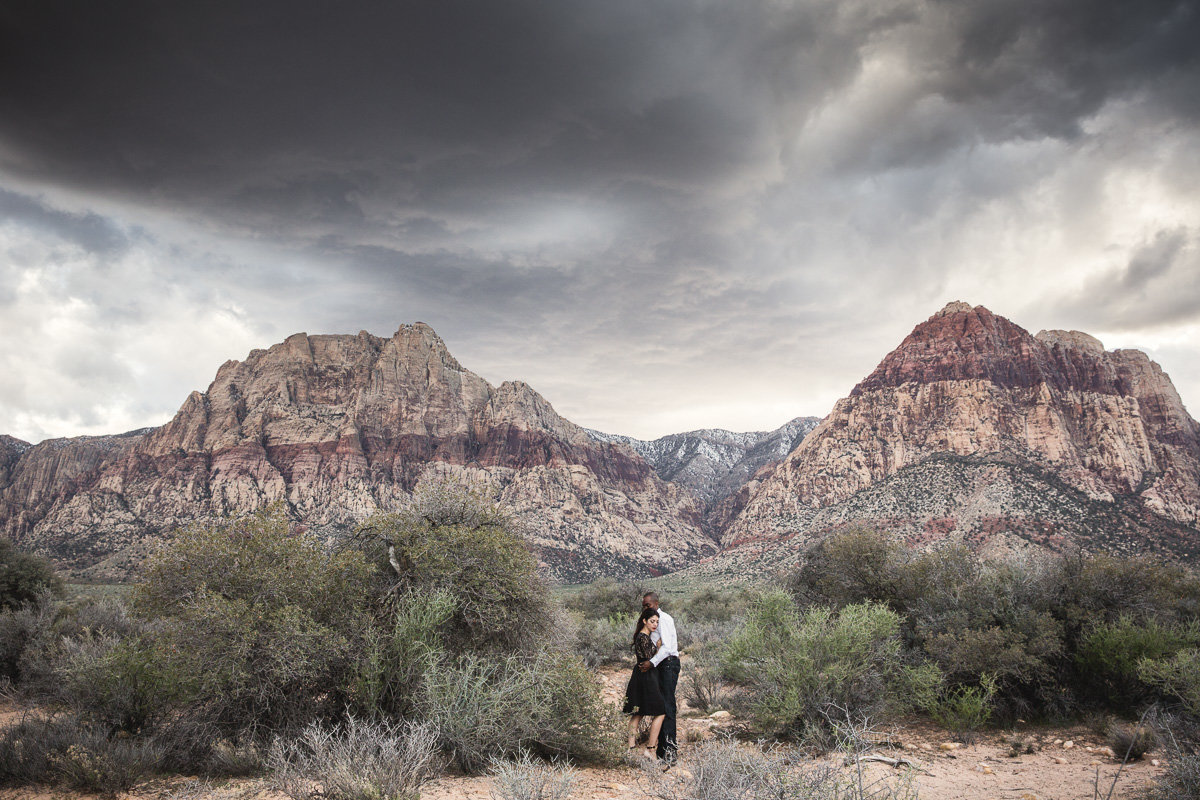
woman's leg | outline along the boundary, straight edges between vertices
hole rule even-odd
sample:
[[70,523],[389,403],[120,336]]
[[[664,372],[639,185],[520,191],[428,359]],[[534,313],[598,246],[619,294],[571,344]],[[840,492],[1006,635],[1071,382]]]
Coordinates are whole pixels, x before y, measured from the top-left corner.
[[636,747],[640,724],[641,716],[635,714],[630,717],[628,725],[628,747],[632,749]]
[[659,735],[666,715],[659,715],[652,718],[648,741],[646,747],[648,757],[653,758],[657,758],[656,751]]

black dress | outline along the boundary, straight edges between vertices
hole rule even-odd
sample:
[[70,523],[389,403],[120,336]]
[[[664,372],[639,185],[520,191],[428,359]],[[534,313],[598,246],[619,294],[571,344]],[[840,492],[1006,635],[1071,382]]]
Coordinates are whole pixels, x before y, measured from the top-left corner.
[[621,713],[649,716],[658,716],[666,713],[666,706],[660,690],[658,677],[654,668],[644,671],[638,668],[638,663],[649,660],[654,654],[656,649],[648,634],[638,632],[635,638],[633,648],[636,660],[626,692],[625,703]]

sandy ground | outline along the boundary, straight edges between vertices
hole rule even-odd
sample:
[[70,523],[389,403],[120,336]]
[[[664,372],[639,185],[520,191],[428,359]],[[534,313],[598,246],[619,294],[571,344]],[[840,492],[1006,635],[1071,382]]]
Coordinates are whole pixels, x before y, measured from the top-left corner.
[[[1016,731],[986,732],[970,746],[951,742],[946,733],[922,722],[894,730],[890,745],[871,752],[885,757],[906,759],[918,768],[912,783],[922,800],[1093,800],[1097,784],[1105,797],[1121,765],[1086,728],[1049,728],[1030,726]],[[693,712],[681,698],[680,721],[681,757],[678,766],[665,772],[625,765],[602,769],[580,769],[572,797],[581,800],[647,800],[658,781],[660,788],[683,787],[693,768],[691,757],[700,739],[718,736],[738,723],[721,715],[715,719]],[[263,790],[261,782],[207,782],[181,778],[149,783],[124,796],[134,800],[199,800],[210,797],[225,800],[279,800],[282,796]],[[492,786],[489,778],[446,775],[426,785],[421,794],[422,800],[492,800]],[[1124,766],[1111,797],[1131,798],[1161,772],[1164,762],[1153,752],[1142,761]],[[627,672],[607,669],[599,674],[607,701],[616,703],[623,694]],[[0,790],[0,800],[48,800],[52,798],[83,797],[58,791]],[[902,772],[877,762],[864,765],[867,779],[899,778]],[[18,721],[24,711],[0,705],[0,728]],[[1014,736],[1035,750],[1010,758]]]

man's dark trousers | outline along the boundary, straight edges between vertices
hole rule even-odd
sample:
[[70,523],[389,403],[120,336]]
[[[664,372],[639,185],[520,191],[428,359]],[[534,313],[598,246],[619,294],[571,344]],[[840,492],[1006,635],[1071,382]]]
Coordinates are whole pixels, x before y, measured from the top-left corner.
[[665,701],[666,713],[660,733],[656,756],[668,762],[674,762],[677,754],[677,714],[676,689],[680,672],[680,662],[678,657],[670,656],[662,661],[655,670],[658,677],[661,693]]

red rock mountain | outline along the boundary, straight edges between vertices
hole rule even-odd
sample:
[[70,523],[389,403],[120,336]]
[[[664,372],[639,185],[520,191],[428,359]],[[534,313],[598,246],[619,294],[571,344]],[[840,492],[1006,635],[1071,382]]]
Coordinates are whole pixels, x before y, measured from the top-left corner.
[[292,336],[282,343],[222,366],[206,393],[194,392],[166,426],[119,436],[54,440],[31,446],[7,436],[0,440],[0,532],[29,546],[48,551],[73,572],[100,576],[125,574],[163,533],[188,522],[250,512],[283,500],[293,516],[320,532],[346,531],[373,512],[398,508],[417,483],[446,475],[484,482],[517,516],[551,574],[572,581],[605,574],[642,575],[675,569],[715,550],[715,543],[700,531],[702,507],[692,494],[658,478],[644,460],[624,445],[597,442],[582,429],[559,416],[545,399],[521,381],[492,386],[457,363],[431,328],[419,323],[402,326],[390,340],[368,335]]
[[1106,351],[1098,340],[1078,332],[1044,331],[1036,336],[983,308],[954,302],[914,329],[782,463],[743,488],[745,506],[723,535],[724,544],[747,544],[800,536],[786,549],[793,554],[800,543],[827,530],[857,522],[904,533],[915,541],[954,535],[983,546],[993,539],[1059,545],[1068,540],[1103,540],[1106,545],[1132,549],[1161,548],[1182,555],[1196,555],[1200,544],[1200,426],[1189,416],[1168,377],[1144,353],[1134,350]]

